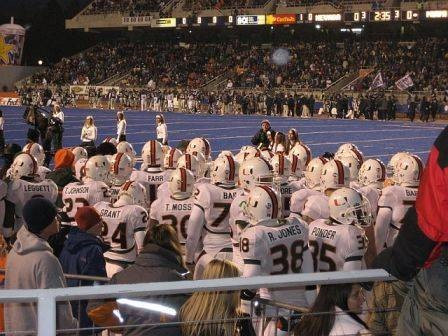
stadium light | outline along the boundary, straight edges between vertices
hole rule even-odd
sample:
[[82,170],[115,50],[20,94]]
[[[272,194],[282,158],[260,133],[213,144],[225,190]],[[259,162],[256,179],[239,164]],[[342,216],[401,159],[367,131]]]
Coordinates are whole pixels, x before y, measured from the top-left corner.
[[320,24],[316,24],[315,27],[318,31],[321,27],[321,25]]
[[42,66],[40,65],[43,65],[43,61],[42,60],[38,60],[37,64],[38,62],[38,65]]

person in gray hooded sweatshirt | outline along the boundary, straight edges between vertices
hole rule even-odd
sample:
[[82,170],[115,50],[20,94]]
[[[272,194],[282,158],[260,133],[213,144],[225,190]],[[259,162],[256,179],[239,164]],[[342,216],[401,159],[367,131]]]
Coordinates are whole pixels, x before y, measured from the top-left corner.
[[[5,289],[34,289],[65,288],[66,284],[61,265],[47,242],[50,236],[58,232],[59,226],[56,207],[49,201],[43,198],[35,198],[28,201],[23,208],[23,215],[26,225],[22,226],[17,234],[17,238],[7,258],[5,281]],[[4,310],[5,322],[5,328],[7,335],[12,335],[12,332],[26,332],[20,335],[35,335],[37,330],[37,304],[32,302],[25,303],[7,303]],[[70,302],[57,302],[57,330],[77,328],[77,322],[72,313]]]

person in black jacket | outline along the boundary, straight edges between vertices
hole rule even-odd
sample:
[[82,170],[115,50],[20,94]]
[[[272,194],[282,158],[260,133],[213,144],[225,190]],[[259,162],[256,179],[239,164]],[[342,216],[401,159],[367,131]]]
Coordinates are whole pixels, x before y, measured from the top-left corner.
[[432,97],[430,104],[430,112],[432,119],[432,120],[434,123],[439,109],[439,105],[437,101],[436,97]]
[[263,120],[261,124],[261,128],[253,137],[251,141],[254,146],[259,147],[268,147],[270,143],[267,133],[269,130],[271,133],[272,137],[274,137],[276,132],[271,129],[270,122],[267,120]]
[[426,122],[430,121],[429,120],[430,110],[430,105],[425,96],[422,98],[421,107],[420,105],[421,118],[420,116],[421,121]]

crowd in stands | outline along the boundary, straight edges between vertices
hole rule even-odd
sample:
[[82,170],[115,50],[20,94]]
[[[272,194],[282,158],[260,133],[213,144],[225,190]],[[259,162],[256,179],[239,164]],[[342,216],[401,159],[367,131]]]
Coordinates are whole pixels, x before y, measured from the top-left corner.
[[163,8],[165,4],[165,0],[94,0],[90,6],[82,13],[85,15],[100,14],[104,14],[117,12],[131,16],[140,16],[147,15],[151,12],[158,12]]
[[[448,86],[448,39],[420,39],[409,42],[383,41],[309,42],[302,42],[288,45],[267,47],[236,43],[219,44],[200,44],[180,45],[122,41],[100,44],[82,53],[69,58],[65,58],[45,72],[35,75],[32,80],[34,83],[63,85],[70,84],[97,84],[113,76],[124,76],[119,84],[124,87],[134,86],[145,87],[151,80],[159,87],[192,87],[197,88],[223,73],[234,82],[234,87],[263,89],[280,87],[314,89],[324,89],[346,74],[358,73],[361,68],[372,69],[372,74],[354,85],[354,89],[362,90],[368,89],[374,76],[380,71],[383,77],[385,89],[393,89],[396,81],[408,73],[414,82],[413,91],[445,90]],[[273,55],[280,49],[284,49],[285,65],[279,64]]]

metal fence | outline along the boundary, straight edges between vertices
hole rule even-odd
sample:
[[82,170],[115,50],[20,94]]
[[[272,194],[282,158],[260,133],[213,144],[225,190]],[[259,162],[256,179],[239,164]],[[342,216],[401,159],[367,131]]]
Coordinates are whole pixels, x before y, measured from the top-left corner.
[[[384,270],[364,270],[362,271],[314,273],[255,277],[251,278],[231,278],[211,280],[185,281],[134,284],[130,285],[115,285],[84,287],[76,287],[55,289],[9,290],[0,291],[0,302],[37,302],[38,310],[38,323],[37,336],[56,336],[56,301],[68,301],[119,298],[126,299],[135,297],[180,294],[209,291],[235,291],[245,289],[274,288],[278,289],[290,287],[333,284],[370,282],[379,281],[391,281],[395,279]],[[257,301],[264,304],[269,302]]]

